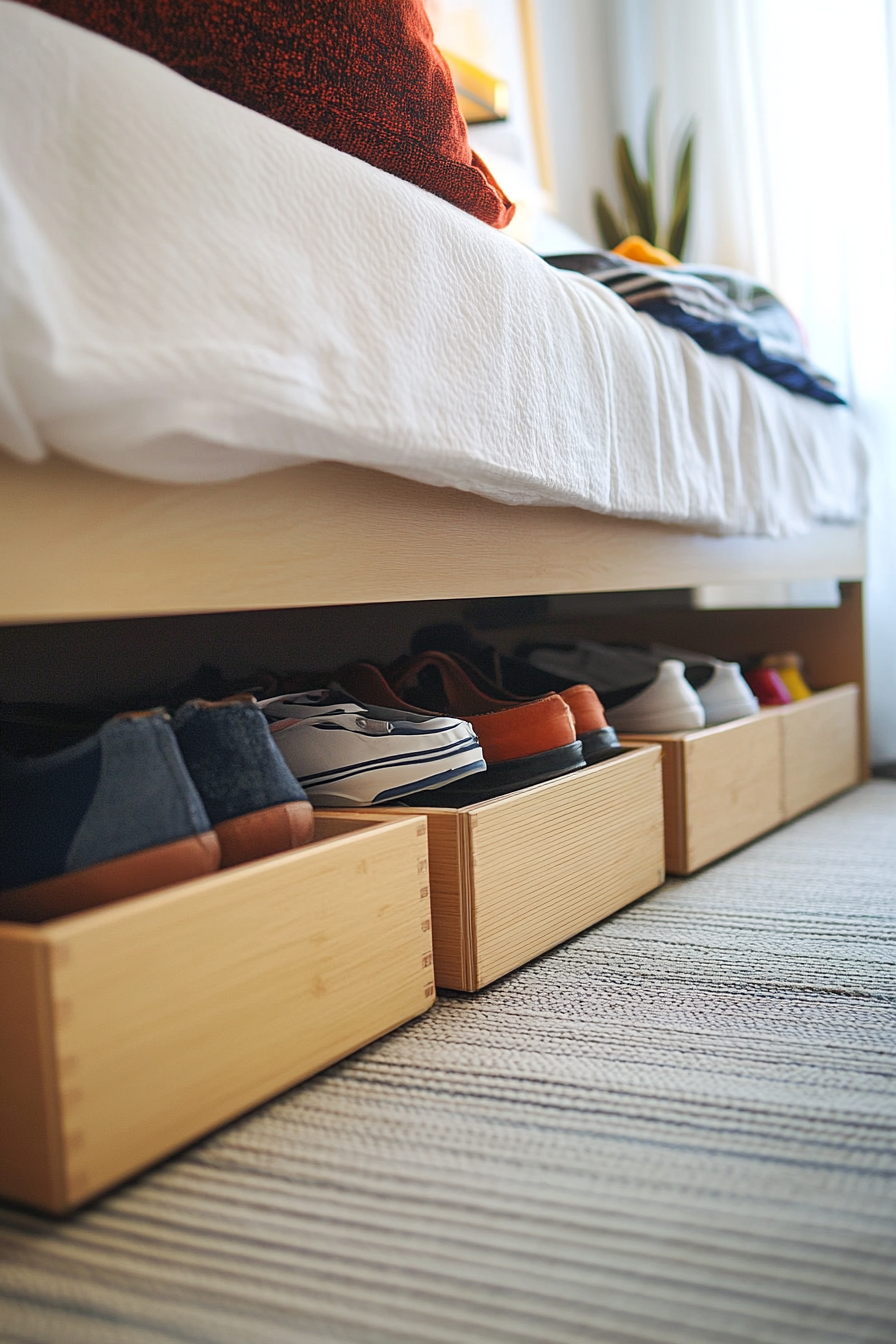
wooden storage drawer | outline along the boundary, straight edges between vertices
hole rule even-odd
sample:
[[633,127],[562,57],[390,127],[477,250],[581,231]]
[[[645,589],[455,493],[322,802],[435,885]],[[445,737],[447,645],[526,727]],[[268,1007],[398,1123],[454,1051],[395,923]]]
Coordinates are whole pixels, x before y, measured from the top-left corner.
[[290,853],[41,925],[0,923],[0,1195],[57,1213],[66,1211],[422,1012],[434,1002],[425,822],[409,816],[388,825],[322,824],[323,839]]
[[702,730],[647,736],[628,735],[620,739],[629,744],[653,741],[662,746],[666,867],[671,874],[686,875],[757,837],[784,820],[782,796],[781,733],[777,714],[763,714]]
[[778,716],[781,732],[783,817],[789,819],[858,783],[861,777],[861,737],[858,686],[850,684],[821,692],[810,698],[770,712]]
[[850,685],[818,693],[810,699],[775,709],[762,710],[758,716],[693,732],[625,736],[622,740],[631,745],[652,741],[662,746],[667,871],[678,875],[689,874],[857,782],[860,777],[860,736],[857,686]]
[[[428,823],[435,979],[440,986],[473,992],[586,928],[661,884],[664,879],[662,798],[659,748],[650,747],[632,751],[605,763],[490,801],[458,809],[424,809]],[[407,809],[376,809],[379,816],[407,815]],[[364,814],[333,812],[334,818]]]

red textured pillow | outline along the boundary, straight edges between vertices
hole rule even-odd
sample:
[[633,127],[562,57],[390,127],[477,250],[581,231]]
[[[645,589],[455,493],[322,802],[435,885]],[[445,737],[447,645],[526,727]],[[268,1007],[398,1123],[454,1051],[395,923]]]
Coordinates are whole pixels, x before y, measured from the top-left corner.
[[200,85],[426,189],[498,228],[508,225],[515,209],[469,145],[447,64],[433,44],[432,30],[421,0],[23,0],[33,6],[90,29],[152,57]]

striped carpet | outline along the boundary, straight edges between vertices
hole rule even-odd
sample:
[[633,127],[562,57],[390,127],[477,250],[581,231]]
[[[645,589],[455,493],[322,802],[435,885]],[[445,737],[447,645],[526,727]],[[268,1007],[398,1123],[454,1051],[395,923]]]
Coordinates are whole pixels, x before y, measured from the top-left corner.
[[604,1341],[632,1344],[834,1344],[896,1341],[896,784],[880,779],[694,877],[667,887],[474,998],[446,995],[428,1015],[66,1223],[0,1210],[0,1339],[31,1344],[292,1344],[296,1341],[439,1344]]

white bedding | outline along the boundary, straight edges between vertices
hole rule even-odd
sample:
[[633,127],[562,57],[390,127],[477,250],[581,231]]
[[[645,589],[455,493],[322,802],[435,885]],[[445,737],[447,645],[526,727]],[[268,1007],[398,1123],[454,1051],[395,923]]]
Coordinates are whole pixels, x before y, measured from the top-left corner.
[[553,270],[522,245],[414,187],[208,92],[142,56],[30,8],[0,0],[0,444],[24,459],[39,460],[51,449],[116,472],[174,482],[224,480],[316,458],[351,462],[509,502],[576,505],[601,512],[742,533],[795,534],[820,521],[853,521],[863,512],[863,455],[851,413],[790,394],[735,362],[703,353],[690,339],[633,312],[617,296],[584,278]]

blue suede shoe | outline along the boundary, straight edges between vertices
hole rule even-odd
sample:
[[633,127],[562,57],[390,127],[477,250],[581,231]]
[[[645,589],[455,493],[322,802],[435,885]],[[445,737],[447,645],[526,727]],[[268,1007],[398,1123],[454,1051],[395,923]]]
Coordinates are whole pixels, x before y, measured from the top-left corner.
[[162,710],[113,718],[87,739],[52,755],[22,760],[0,756],[0,919],[41,921],[215,872],[220,863],[220,847],[201,798],[186,768],[168,717]]
[[272,740],[268,723],[251,694],[242,694],[217,702],[194,700],[186,703],[173,715],[172,726],[189,773],[198,790],[220,843],[222,868],[231,866],[303,845],[313,838],[313,807]]

